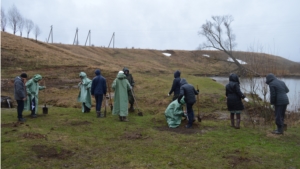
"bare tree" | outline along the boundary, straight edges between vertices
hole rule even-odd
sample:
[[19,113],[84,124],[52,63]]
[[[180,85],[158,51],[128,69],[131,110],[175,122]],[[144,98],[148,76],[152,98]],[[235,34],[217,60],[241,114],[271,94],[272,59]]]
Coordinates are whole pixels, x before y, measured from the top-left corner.
[[36,25],[34,30],[35,34],[36,42],[37,40],[38,35],[39,36],[41,32],[38,26]]
[[11,9],[8,12],[8,20],[11,27],[13,31],[14,36],[15,34],[18,30],[18,25],[20,21],[21,17],[22,19],[21,15],[15,5],[13,5]]
[[18,30],[20,31],[20,35],[22,38],[22,33],[25,22],[25,19],[22,17],[20,17],[18,24]]
[[232,31],[231,26],[230,26],[234,18],[230,15],[226,15],[224,16],[212,16],[212,21],[206,21],[206,23],[202,25],[201,29],[202,30],[197,33],[200,35],[204,35],[202,36],[206,37],[207,42],[204,42],[201,46],[200,44],[199,49],[212,48],[216,49],[225,53],[229,56],[237,66],[238,67],[238,71],[243,75],[245,75],[248,70],[242,65],[240,63],[234,56],[233,54],[233,50],[236,45],[235,40],[235,36]]
[[26,19],[25,22],[25,26],[27,34],[27,38],[29,38],[29,35],[34,26],[34,24],[32,20],[28,19]]
[[1,29],[4,33],[5,31],[7,20],[5,12],[3,8],[1,8]]

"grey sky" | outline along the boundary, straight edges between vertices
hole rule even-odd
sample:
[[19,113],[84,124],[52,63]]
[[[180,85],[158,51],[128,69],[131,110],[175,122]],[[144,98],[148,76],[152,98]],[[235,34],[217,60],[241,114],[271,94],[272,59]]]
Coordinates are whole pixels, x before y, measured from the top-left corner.
[[[246,51],[252,50],[281,56],[290,60],[300,62],[300,46],[299,42],[300,34],[300,12],[299,8],[300,4],[300,0],[192,0],[84,0],[1,0],[1,7],[7,12],[14,4],[18,9],[22,16],[33,21],[41,29],[41,33],[37,39],[45,42],[50,32],[50,26],[53,25],[53,41],[57,43],[72,44],[75,36],[76,28],[79,29],[79,44],[84,46],[89,30],[91,30],[91,43],[97,46],[108,46],[111,36],[115,31],[115,48],[136,48],[166,50],[164,49],[194,50],[206,39],[202,36],[198,36],[198,32],[206,20],[211,20],[211,16],[216,15],[232,15],[234,19],[232,26],[233,31],[236,36],[236,41],[237,45],[235,50]],[[7,24],[6,30],[12,34],[12,31]],[[35,34],[31,33],[29,37],[33,38]]]

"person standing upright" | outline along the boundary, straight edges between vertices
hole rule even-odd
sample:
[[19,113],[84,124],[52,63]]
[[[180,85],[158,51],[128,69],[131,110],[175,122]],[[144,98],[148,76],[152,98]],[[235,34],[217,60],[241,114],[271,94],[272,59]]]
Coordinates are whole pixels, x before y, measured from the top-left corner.
[[275,109],[275,122],[277,126],[277,129],[271,133],[276,134],[283,134],[284,130],[283,131],[284,125],[284,118],[286,109],[288,104],[289,104],[289,100],[287,94],[289,91],[289,90],[285,83],[282,81],[276,78],[277,77],[273,74],[271,73],[266,76],[266,84],[270,85],[269,86],[270,96],[270,101],[271,105],[274,105]]
[[174,78],[172,86],[170,92],[169,90],[168,96],[169,96],[174,92],[173,98],[172,99],[173,101],[177,99],[179,97],[180,91],[180,80],[181,80],[180,76],[181,72],[178,70],[174,72]]
[[115,80],[113,81],[112,88],[114,91],[114,103],[112,115],[118,115],[121,122],[122,121],[127,122],[129,121],[127,117],[128,115],[128,94],[129,92],[132,88],[126,78],[126,76],[123,71],[119,71]]
[[31,116],[32,118],[36,118],[37,116],[38,106],[39,90],[42,90],[46,88],[45,86],[40,86],[38,82],[42,80],[42,76],[39,74],[35,74],[32,79],[28,80],[26,83],[26,89],[28,97],[26,102],[25,103],[24,109],[27,110],[31,110]]
[[83,113],[87,113],[90,112],[91,106],[91,86],[92,82],[87,76],[85,72],[80,72],[79,77],[81,78],[81,82],[79,82],[78,86],[80,90],[79,93],[77,100],[78,102],[82,102],[82,111]]
[[103,95],[106,95],[107,89],[106,83],[106,79],[101,75],[101,72],[98,68],[95,72],[96,76],[93,78],[92,83],[91,90],[91,94],[94,98],[95,96],[96,106],[96,113],[98,118],[100,118],[104,117],[104,113],[102,116],[101,112],[101,108],[103,97]]
[[17,102],[18,106],[17,107],[18,121],[23,122],[27,121],[26,120],[23,116],[22,114],[24,109],[24,101],[25,101],[27,97],[25,88],[26,78],[27,80],[27,75],[26,73],[22,73],[21,75],[16,77],[14,81],[14,97]]
[[134,111],[134,106],[133,108],[134,102],[135,101],[132,93],[133,92],[133,88],[135,84],[132,74],[129,73],[129,69],[125,67],[124,66],[123,71],[126,76],[126,80],[127,79],[129,83],[132,88],[132,90],[129,90],[128,93],[128,98],[130,105],[129,111],[132,112]]
[[181,100],[184,95],[184,100],[186,104],[188,120],[188,124],[184,127],[188,128],[191,128],[193,124],[194,120],[194,115],[193,106],[196,101],[195,95],[197,95],[199,94],[199,90],[196,91],[194,87],[185,80],[187,79],[182,78],[180,82],[181,87],[180,88],[180,92],[179,96],[177,100],[179,104],[181,104]]
[[[226,85],[225,90],[226,88],[226,93],[225,93],[227,100],[227,107],[229,112],[230,110],[231,127],[233,127],[237,129],[240,129],[240,115],[242,111],[243,109],[244,111],[244,106],[242,102],[242,98],[243,99],[248,102],[248,100],[244,94],[240,91],[240,82],[238,76],[235,74],[230,74],[229,79],[229,83]],[[235,113],[237,118],[236,122],[236,126],[234,117]]]

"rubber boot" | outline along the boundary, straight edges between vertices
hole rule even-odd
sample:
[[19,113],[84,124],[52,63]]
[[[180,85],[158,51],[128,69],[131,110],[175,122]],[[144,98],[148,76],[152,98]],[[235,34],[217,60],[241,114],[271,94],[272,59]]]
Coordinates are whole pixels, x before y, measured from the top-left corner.
[[119,115],[119,120],[122,121],[123,121],[123,117]]
[[129,121],[127,117],[125,116],[123,116],[123,122],[128,122]]
[[283,134],[283,126],[278,126],[278,129],[272,132],[274,134]]
[[130,104],[129,112],[130,110],[130,112],[134,112],[133,104]]
[[236,114],[237,118],[236,122],[237,121],[235,128],[237,129],[240,129],[240,114]]
[[97,118],[100,118],[101,114],[98,110],[96,113],[97,113]]
[[235,127],[234,113],[231,113],[230,115],[231,123],[231,127]]

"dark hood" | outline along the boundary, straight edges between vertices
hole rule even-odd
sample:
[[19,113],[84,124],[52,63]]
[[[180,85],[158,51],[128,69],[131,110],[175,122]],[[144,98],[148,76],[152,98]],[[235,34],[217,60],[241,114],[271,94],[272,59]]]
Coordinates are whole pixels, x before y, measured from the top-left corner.
[[238,76],[236,74],[232,73],[231,75],[230,73],[229,80],[229,81],[234,82],[238,82],[236,83],[240,84]]
[[174,72],[174,78],[176,78],[180,77],[181,72],[178,70]]
[[101,73],[101,72],[98,68],[95,72],[95,73],[97,76],[102,74]]
[[123,69],[124,74],[126,70],[127,71],[129,75],[129,69],[125,67]]
[[187,79],[182,78],[180,82],[180,86],[185,85],[183,84],[188,84],[186,80]]
[[266,78],[266,84],[269,84],[271,82],[275,79],[277,79],[275,75],[271,73],[267,75]]

